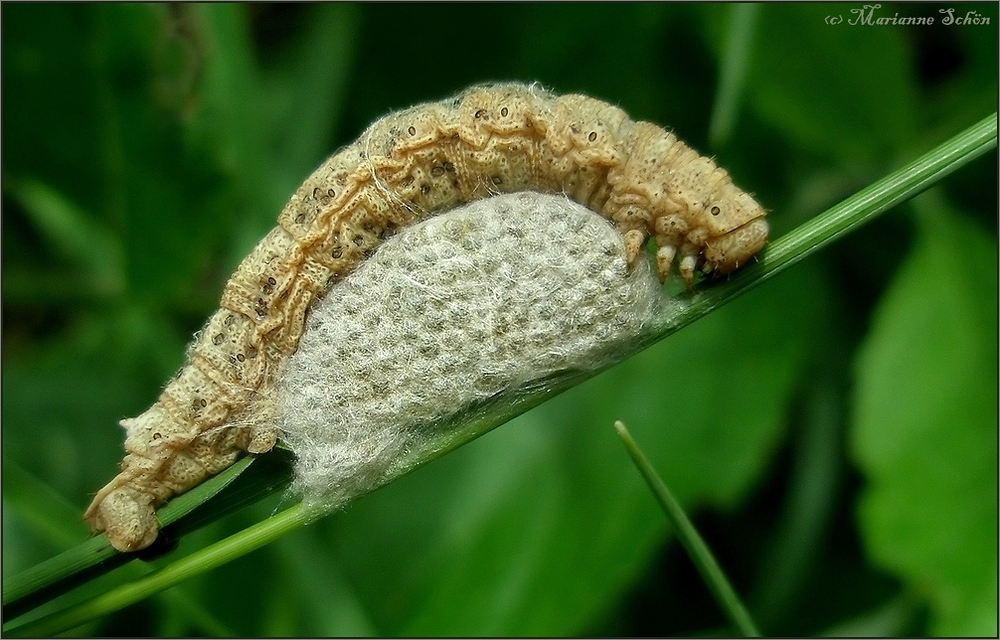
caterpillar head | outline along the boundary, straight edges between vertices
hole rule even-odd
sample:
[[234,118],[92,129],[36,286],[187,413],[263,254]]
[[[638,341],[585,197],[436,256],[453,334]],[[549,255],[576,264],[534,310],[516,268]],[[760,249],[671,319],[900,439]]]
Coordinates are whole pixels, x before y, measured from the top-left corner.
[[704,262],[702,269],[705,273],[717,272],[723,274],[731,272],[749,261],[765,244],[768,236],[769,228],[765,218],[766,212],[753,198],[730,183],[713,198],[709,200],[704,216],[709,230],[709,236],[705,242],[702,255]]
[[706,244],[703,254],[704,261],[703,272],[708,273],[715,272],[724,274],[729,273],[745,264],[763,247],[767,240],[769,228],[767,222],[762,218],[757,218],[721,236],[709,239]]

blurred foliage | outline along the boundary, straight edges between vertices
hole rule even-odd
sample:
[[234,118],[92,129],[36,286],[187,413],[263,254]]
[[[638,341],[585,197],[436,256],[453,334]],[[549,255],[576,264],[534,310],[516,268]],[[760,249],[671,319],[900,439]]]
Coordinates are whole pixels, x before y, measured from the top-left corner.
[[[855,5],[763,5],[750,10],[715,4],[313,5],[7,4],[3,6],[3,572],[9,576],[88,536],[79,514],[122,456],[118,420],[142,411],[182,361],[185,343],[215,306],[228,273],[273,223],[287,195],[324,158],[381,114],[492,79],[537,80],[560,92],[583,92],[619,105],[634,117],[672,126],[681,138],[712,154],[767,206],[777,236],[997,109],[997,5],[962,4],[990,24],[943,25],[940,4],[886,5],[874,17],[934,16],[934,26],[850,25]],[[723,621],[610,427],[621,418],[686,507],[766,634],[997,634],[997,164],[995,151],[844,241],[650,350],[306,530],[78,633],[108,635],[514,635],[677,635],[726,633]],[[203,545],[271,513],[273,499],[185,538],[178,553]],[[729,108],[717,149],[707,146],[714,109]]]

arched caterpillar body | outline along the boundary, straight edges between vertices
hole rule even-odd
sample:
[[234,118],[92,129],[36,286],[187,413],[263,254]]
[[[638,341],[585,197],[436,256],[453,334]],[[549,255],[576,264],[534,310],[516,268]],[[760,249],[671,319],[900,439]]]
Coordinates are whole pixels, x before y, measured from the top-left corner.
[[219,309],[191,344],[185,364],[151,407],[138,417],[121,421],[127,435],[121,473],[99,491],[85,515],[95,532],[106,531],[114,548],[130,552],[150,545],[159,532],[154,507],[232,464],[241,452],[262,453],[272,448],[278,436],[259,403],[277,366],[296,350],[310,305],[366,258],[393,231],[460,204],[499,193],[530,190],[564,194],[609,219],[622,234],[631,264],[650,236],[656,238],[659,275],[665,277],[679,252],[679,273],[690,288],[696,267],[725,274],[747,262],[765,243],[768,230],[763,210],[750,195],[734,186],[727,172],[654,124],[631,121],[621,109],[584,95],[553,96],[536,85],[503,84],[474,87],[455,97],[389,115],[371,125],[356,142],[330,157],[298,188],[280,214],[276,225],[243,261],[225,286]]

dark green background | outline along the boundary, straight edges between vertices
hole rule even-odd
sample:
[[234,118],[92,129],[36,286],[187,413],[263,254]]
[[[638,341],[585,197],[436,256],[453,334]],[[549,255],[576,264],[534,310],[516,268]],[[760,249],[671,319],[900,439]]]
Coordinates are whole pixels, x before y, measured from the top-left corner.
[[[583,92],[619,105],[634,117],[669,126],[696,148],[714,156],[768,208],[776,237],[997,110],[997,5],[955,5],[989,19],[990,25],[941,25],[940,5],[882,5],[874,17],[930,16],[935,26],[849,25],[859,5],[533,4],[491,5],[90,5],[4,3],[3,8],[3,570],[6,577],[86,538],[80,513],[122,456],[119,419],[142,412],[183,359],[184,346],[218,302],[222,284],[239,260],[272,225],[290,191],[324,158],[381,114],[490,80],[537,80],[559,92]],[[995,150],[917,199],[637,357],[308,529],[77,633],[90,634],[668,635],[730,633],[610,428],[622,418],[694,518],[766,634],[997,634],[997,163]],[[733,19],[755,18],[749,46],[736,56],[748,64],[731,128],[709,139],[725,52],[734,42]],[[274,499],[184,539],[183,554],[272,513]]]

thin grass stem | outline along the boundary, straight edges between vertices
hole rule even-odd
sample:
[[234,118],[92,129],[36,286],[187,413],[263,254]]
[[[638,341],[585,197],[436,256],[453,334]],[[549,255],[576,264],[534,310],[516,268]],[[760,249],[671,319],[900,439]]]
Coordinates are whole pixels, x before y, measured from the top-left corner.
[[666,514],[679,539],[721,608],[734,627],[745,637],[757,637],[761,636],[752,619],[708,547],[678,502],[652,466],[621,421],[617,421],[614,426],[626,449]]

